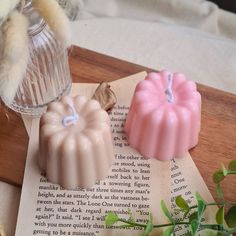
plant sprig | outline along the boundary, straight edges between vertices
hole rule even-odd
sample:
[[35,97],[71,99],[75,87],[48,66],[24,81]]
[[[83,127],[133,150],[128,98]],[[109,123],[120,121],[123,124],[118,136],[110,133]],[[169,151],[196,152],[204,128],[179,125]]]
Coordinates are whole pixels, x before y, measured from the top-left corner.
[[[236,232],[236,203],[231,203],[225,200],[224,197],[223,191],[221,187],[221,183],[227,176],[232,174],[236,174],[236,160],[232,160],[229,164],[227,169],[223,164],[221,169],[216,171],[213,175],[213,180],[216,185],[216,192],[218,196],[221,200],[221,202],[215,202],[209,203],[205,201],[199,193],[196,193],[195,196],[197,204],[191,207],[184,198],[180,195],[175,198],[175,203],[177,208],[173,210],[184,212],[183,213],[183,217],[177,220],[173,218],[171,213],[163,199],[160,204],[162,211],[168,220],[168,223],[164,224],[153,224],[153,218],[150,213],[146,224],[141,224],[135,221],[132,215],[129,209],[129,219],[125,219],[121,218],[113,212],[108,213],[105,218],[105,223],[107,227],[110,227],[117,224],[117,227],[128,228],[139,227],[143,228],[143,236],[148,236],[151,231],[156,228],[164,228],[162,235],[165,236],[175,235],[175,227],[178,225],[187,225],[188,229],[187,234],[193,236],[194,236],[201,231],[201,235],[209,236],[214,235],[230,235]],[[215,216],[215,224],[208,224],[203,221],[204,214],[208,206],[219,206]],[[225,206],[230,204],[230,208],[225,215]]]

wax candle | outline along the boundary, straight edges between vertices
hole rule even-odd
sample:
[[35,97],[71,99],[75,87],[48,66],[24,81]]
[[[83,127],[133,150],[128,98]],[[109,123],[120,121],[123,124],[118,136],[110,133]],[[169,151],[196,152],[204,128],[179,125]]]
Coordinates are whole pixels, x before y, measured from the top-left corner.
[[184,75],[179,73],[173,73],[166,71],[162,71],[158,73],[153,72],[148,74],[145,79],[138,84],[135,90],[125,124],[125,130],[129,144],[140,152],[145,158],[155,158],[161,160],[168,160],[184,156],[188,150],[197,145],[200,128],[201,112],[201,97],[196,88],[196,84],[192,81],[188,81]]
[[113,148],[109,116],[101,107],[99,103],[93,99],[89,100],[83,96],[79,96],[73,97],[65,96],[59,101],[51,103],[48,107],[46,113],[40,118],[39,147],[39,166],[46,174],[47,179],[51,182],[59,184],[63,187],[69,189],[73,189],[77,187],[91,187],[98,180],[102,180],[106,176],[113,159]]

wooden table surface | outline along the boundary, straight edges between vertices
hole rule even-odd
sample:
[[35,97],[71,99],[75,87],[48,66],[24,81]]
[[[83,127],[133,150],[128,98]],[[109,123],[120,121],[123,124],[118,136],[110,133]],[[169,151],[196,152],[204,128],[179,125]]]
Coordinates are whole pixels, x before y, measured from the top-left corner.
[[[211,192],[214,198],[216,198],[215,189],[212,179],[212,173],[220,167],[221,163],[227,164],[231,160],[236,158],[236,95],[228,93],[198,84],[198,89],[202,96],[202,122],[199,143],[190,153],[203,178]],[[28,137],[21,116],[7,109],[1,103],[0,122],[0,180],[5,181],[11,184],[21,187],[23,179],[24,169],[27,151]],[[78,47],[74,47],[70,54],[69,58],[72,76],[74,82],[89,82],[112,81],[142,71],[153,71],[144,67],[120,60]],[[236,202],[236,177],[233,176],[226,180],[225,197],[229,200]]]

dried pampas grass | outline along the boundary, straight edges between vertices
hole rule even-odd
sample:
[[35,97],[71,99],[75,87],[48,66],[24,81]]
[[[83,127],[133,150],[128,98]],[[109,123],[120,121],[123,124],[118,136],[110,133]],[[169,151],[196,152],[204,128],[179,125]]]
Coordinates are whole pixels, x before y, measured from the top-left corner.
[[[13,10],[20,1],[22,1],[22,6],[24,6],[24,0],[4,0],[0,0],[0,27],[2,21],[5,20],[0,31],[0,54],[0,96],[6,104],[11,104],[24,77],[26,72],[29,60],[28,29],[28,19],[22,14],[16,10]],[[32,0],[33,6],[45,20],[56,37],[64,46],[69,47],[71,43],[71,39],[70,24],[68,19],[64,12],[59,5],[56,0]]]
[[33,0],[33,6],[45,20],[55,35],[56,38],[63,44],[68,48],[71,44],[71,37],[70,24],[68,19],[64,12],[56,0]]
[[18,88],[24,77],[27,67],[29,55],[27,30],[28,28],[28,20],[25,16],[15,10],[14,12],[12,12],[7,21],[3,27],[3,56],[1,60],[0,67],[0,95],[6,103],[10,104],[14,98],[16,94]]
[[25,49],[26,51],[26,46],[28,49],[28,33],[27,35],[28,22],[27,18],[20,13],[16,11],[14,11],[10,16],[3,28],[4,36],[4,44],[3,55],[4,59],[8,61],[13,63],[17,63],[20,58],[24,53]]
[[19,2],[21,0],[0,0],[0,26],[2,22],[6,19],[8,15],[16,6]]

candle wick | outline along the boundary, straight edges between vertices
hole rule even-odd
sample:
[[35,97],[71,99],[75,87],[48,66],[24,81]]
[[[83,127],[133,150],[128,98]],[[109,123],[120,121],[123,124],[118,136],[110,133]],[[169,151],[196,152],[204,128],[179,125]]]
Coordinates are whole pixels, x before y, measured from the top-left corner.
[[79,117],[79,116],[76,112],[73,106],[68,104],[68,105],[71,115],[68,115],[63,118],[62,122],[63,126],[68,126],[72,124],[73,124],[78,121]]
[[171,103],[174,101],[174,98],[172,89],[173,75],[171,72],[168,76],[168,83],[167,88],[165,92],[166,93],[168,102]]

